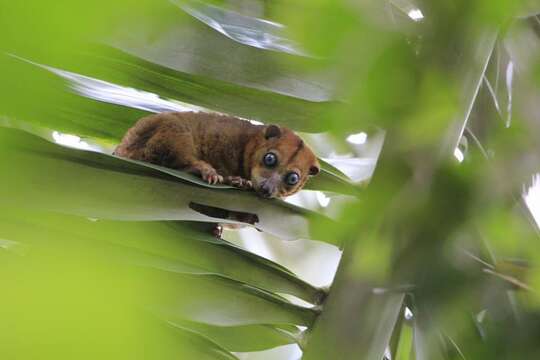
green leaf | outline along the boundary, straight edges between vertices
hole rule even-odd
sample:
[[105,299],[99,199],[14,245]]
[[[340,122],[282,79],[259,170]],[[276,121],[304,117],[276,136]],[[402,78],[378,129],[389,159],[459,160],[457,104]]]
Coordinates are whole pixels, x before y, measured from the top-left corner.
[[141,274],[144,278],[145,284],[149,284],[150,291],[148,297],[144,301],[147,308],[158,316],[172,322],[180,320],[186,320],[218,326],[230,326],[264,324],[284,324],[310,326],[318,314],[314,310],[294,305],[282,298],[238,282],[212,275],[187,275],[156,270],[145,269]]
[[238,358],[219,345],[195,332],[185,328],[179,328],[171,324],[169,325],[175,328],[175,336],[173,340],[182,350],[181,358],[188,359],[213,360],[237,360]]
[[283,25],[250,16],[247,16],[235,11],[231,11],[222,7],[211,5],[201,1],[189,1],[170,0],[169,2],[177,6],[192,16],[217,32],[224,35],[228,38],[241,44],[252,47],[295,55],[306,56],[307,54],[299,48],[301,46],[288,38]]
[[384,300],[382,305],[380,304],[377,308],[380,318],[379,323],[375,331],[368,355],[365,359],[382,359],[386,349],[390,342],[391,336],[395,329],[395,326],[403,304],[404,294],[388,294]]
[[261,121],[267,123],[277,123],[286,125],[298,131],[313,132],[319,132],[329,129],[325,122],[313,121],[332,109],[338,103],[334,101],[325,101],[317,102],[280,94],[275,92],[247,87],[201,75],[195,75],[165,67],[142,59],[110,47],[94,48],[94,53],[81,55],[73,54],[79,61],[76,67],[68,64],[55,66],[70,71],[117,84],[158,94],[162,97],[177,100],[214,111],[225,113],[248,119]]
[[468,123],[472,110],[474,106],[494,48],[498,34],[497,30],[491,29],[484,29],[474,36],[469,56],[464,58],[470,58],[469,62],[461,59],[460,68],[463,69],[459,83],[462,88],[460,94],[459,105],[460,107],[454,118],[447,136],[442,142],[443,148],[447,154],[453,154],[454,150],[458,145]]
[[403,13],[403,14],[408,16],[410,12],[418,9],[418,7],[415,2],[408,0],[389,0],[389,2]]
[[0,313],[3,325],[0,337],[2,344],[2,355],[11,358],[34,359],[67,359],[73,356],[79,359],[132,359],[142,356],[152,358],[207,359],[231,360],[237,358],[205,337],[167,324],[141,308],[141,304],[148,304],[154,294],[148,291],[154,284],[146,284],[141,272],[110,262],[110,248],[104,248],[102,252],[83,246],[76,241],[70,242],[67,236],[55,241],[44,240],[40,247],[30,246],[16,248],[4,246],[6,239],[0,247],[0,270],[4,276],[0,288],[3,294],[0,300]]
[[[341,278],[338,271],[338,282],[333,284],[332,290],[324,306],[324,310],[312,329],[304,354],[305,360],[314,360],[334,358],[348,359],[355,357],[361,359],[382,359],[391,337],[403,302],[404,294],[392,291],[377,291],[361,282],[355,282],[351,277]],[[352,316],[355,326],[351,327],[349,322]],[[342,336],[332,336],[332,334],[345,334]]]
[[230,243],[212,236],[212,224],[176,222],[128,222],[84,219],[74,216],[24,210],[18,211],[12,210],[0,213],[0,238],[19,241],[25,244],[42,245],[64,239],[81,241],[91,247],[107,248],[107,253],[116,254],[118,258],[137,264],[152,266],[165,270],[191,274],[219,275],[269,291],[290,294],[312,303],[319,303],[325,296],[324,290],[315,287],[300,279],[283,267],[271,261],[244,250]]
[[409,360],[415,359],[412,357],[413,331],[412,327],[407,324],[402,324],[399,341],[395,355],[395,360]]
[[205,324],[184,321],[174,322],[174,325],[196,332],[210,339],[229,351],[234,352],[254,352],[289,344],[296,343],[301,335],[300,331],[296,326],[276,325],[258,325],[236,326],[213,326]]
[[415,314],[415,319],[413,328],[414,332],[413,338],[414,342],[414,352],[417,360],[441,360],[444,358],[440,346],[439,332],[433,327],[423,320],[418,321],[418,314]]
[[[309,326],[318,314],[315,310],[294,305],[283,298],[243,283],[220,276],[204,274],[191,274],[186,266],[168,258],[150,254],[136,249],[114,246],[106,242],[80,240],[69,232],[48,234],[44,230],[43,237],[36,236],[35,231],[21,258],[18,252],[10,252],[14,258],[10,261],[19,267],[28,262],[30,269],[41,266],[42,258],[48,261],[58,258],[59,263],[49,266],[58,267],[58,271],[66,271],[80,263],[92,268],[91,276],[101,275],[100,268],[105,266],[109,273],[120,273],[123,277],[111,276],[124,287],[137,289],[137,296],[132,302],[138,307],[143,307],[165,320],[174,322],[186,320],[218,326],[235,326],[265,324],[285,324]],[[67,287],[62,285],[60,294],[72,291]],[[3,232],[1,236],[12,236],[9,232]],[[19,234],[25,231],[19,231],[16,238],[25,237]],[[74,225],[67,222],[64,226]],[[9,267],[6,274],[16,274],[9,272]],[[30,279],[35,279],[30,272]],[[66,275],[76,277],[76,272],[72,275]]]

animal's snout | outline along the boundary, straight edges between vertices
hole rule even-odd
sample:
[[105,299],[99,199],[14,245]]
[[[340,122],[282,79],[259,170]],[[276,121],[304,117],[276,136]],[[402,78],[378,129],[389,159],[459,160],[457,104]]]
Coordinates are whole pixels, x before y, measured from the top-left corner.
[[279,174],[275,173],[259,182],[258,186],[256,187],[258,195],[264,198],[271,198],[276,197],[278,192],[279,192],[279,188],[281,180]]
[[265,182],[260,188],[259,192],[262,197],[269,198],[272,196],[273,192],[273,187],[267,182]]

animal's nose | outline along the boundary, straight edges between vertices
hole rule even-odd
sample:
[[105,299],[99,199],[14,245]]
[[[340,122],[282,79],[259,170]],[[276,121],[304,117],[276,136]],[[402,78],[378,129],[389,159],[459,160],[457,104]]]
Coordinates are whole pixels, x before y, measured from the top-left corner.
[[272,193],[272,189],[270,185],[268,184],[263,184],[260,189],[260,192],[261,196],[268,198],[271,197]]

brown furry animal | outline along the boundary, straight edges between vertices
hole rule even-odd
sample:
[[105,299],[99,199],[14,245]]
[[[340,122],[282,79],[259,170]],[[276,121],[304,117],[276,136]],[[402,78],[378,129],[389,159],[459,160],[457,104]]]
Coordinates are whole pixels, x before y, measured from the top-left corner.
[[309,177],[318,173],[320,168],[317,158],[307,145],[292,130],[274,125],[258,125],[233,117],[209,113],[179,112],[167,112],[141,118],[127,133],[114,153],[119,156],[144,161],[175,169],[184,170],[197,175],[210,184],[223,183],[246,189],[253,189],[261,196],[266,198],[290,196],[302,188]]

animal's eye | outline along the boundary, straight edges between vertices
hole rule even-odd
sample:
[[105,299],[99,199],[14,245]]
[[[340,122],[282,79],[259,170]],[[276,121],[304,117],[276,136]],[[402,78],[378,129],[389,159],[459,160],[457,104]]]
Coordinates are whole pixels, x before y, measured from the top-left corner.
[[291,172],[286,175],[285,182],[289,185],[295,185],[299,182],[300,178],[299,174],[295,172]]
[[268,167],[273,167],[277,165],[277,156],[273,153],[269,152],[264,155],[263,160],[264,165]]

